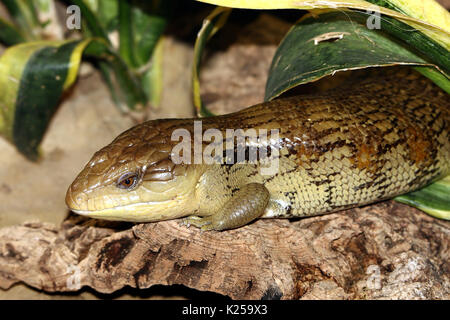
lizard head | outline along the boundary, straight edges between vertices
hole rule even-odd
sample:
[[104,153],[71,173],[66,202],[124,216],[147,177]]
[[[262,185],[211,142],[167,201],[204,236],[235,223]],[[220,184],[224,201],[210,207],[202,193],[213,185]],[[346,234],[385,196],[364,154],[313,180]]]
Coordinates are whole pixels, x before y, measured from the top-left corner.
[[195,191],[199,176],[194,165],[176,164],[171,160],[172,144],[170,140],[170,135],[161,134],[160,127],[151,125],[151,121],[130,129],[121,134],[110,144],[95,153],[70,186],[66,195],[66,204],[73,212],[95,218],[111,220],[134,221],[144,222],[171,219],[183,216],[196,211]]

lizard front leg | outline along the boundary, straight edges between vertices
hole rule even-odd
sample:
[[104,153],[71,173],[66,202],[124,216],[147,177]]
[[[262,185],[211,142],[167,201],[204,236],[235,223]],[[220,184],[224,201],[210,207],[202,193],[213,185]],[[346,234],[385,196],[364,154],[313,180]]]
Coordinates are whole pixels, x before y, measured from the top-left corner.
[[246,225],[263,214],[269,202],[270,195],[268,190],[264,185],[257,183],[251,183],[244,186],[234,193],[232,197],[225,203],[221,209],[211,215],[204,217],[194,216],[190,216],[184,219],[182,223],[186,225],[193,225],[204,230],[217,230],[217,231],[236,228]]

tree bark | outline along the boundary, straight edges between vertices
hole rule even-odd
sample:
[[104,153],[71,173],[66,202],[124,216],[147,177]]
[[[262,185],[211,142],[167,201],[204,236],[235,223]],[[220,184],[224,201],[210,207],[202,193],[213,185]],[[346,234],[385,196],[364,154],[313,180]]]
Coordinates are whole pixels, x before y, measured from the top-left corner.
[[181,284],[194,289],[219,293],[235,299],[446,299],[450,298],[449,227],[450,223],[432,218],[415,209],[392,201],[322,216],[290,221],[286,219],[264,219],[239,229],[222,232],[202,232],[195,228],[182,226],[176,221],[142,224],[112,223],[72,216],[59,227],[43,223],[29,223],[0,229],[0,287],[6,289],[19,282],[50,292],[76,291],[85,285],[103,293],[111,293],[126,286],[145,288],[158,284],[166,285]]

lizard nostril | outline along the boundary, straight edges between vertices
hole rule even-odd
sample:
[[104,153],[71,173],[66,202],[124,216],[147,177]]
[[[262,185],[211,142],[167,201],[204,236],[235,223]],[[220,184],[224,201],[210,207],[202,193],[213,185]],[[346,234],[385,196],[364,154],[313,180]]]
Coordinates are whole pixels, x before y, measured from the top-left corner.
[[74,191],[73,186],[70,186],[66,194],[66,205],[72,210],[84,210],[86,207],[87,201],[87,197],[85,193],[81,192]]

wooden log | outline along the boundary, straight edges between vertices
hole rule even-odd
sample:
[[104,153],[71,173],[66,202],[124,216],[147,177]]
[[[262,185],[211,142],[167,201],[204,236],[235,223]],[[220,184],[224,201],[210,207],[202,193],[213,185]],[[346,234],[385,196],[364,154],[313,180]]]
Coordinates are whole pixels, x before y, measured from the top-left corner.
[[180,284],[202,291],[211,291],[237,299],[448,299],[450,290],[449,270],[450,223],[430,217],[413,208],[391,201],[322,216],[290,221],[286,219],[263,219],[242,228],[221,232],[205,232],[179,225],[179,220],[142,224],[112,223],[72,216],[59,227],[43,223],[29,223],[0,229],[0,287],[6,289],[19,282],[50,292],[77,291],[85,285],[103,293],[111,293],[124,287],[147,288],[157,284],[167,285]]

